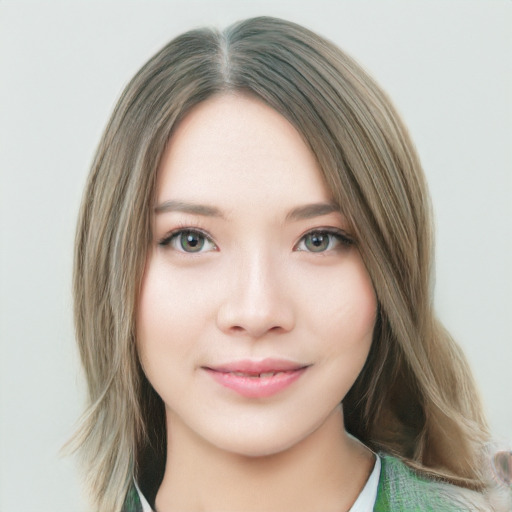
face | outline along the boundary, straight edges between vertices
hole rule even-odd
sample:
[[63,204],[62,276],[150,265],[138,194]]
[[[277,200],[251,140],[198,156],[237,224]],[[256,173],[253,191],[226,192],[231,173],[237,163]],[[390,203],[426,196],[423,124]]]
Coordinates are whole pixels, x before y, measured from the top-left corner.
[[174,425],[223,450],[253,456],[276,453],[299,443],[322,425],[338,407],[361,370],[369,352],[376,315],[376,296],[347,222],[333,204],[314,156],[290,122],[257,99],[232,94],[217,96],[198,105],[184,118],[170,140],[159,169],[153,228],[153,243],[148,254],[137,316],[138,352],[146,376],[165,404],[168,424],[171,433]]

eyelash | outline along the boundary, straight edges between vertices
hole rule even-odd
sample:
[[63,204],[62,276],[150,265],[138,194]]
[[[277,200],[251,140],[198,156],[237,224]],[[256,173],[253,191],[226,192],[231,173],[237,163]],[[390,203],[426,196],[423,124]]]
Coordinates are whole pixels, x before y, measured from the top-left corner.
[[[216,250],[217,248],[216,244],[208,234],[202,230],[198,228],[185,227],[181,227],[174,230],[168,234],[162,239],[158,243],[159,246],[166,247],[172,244],[174,240],[178,240],[179,235],[188,234],[199,236],[209,243],[213,245]],[[186,254],[194,254],[194,251],[187,251],[173,248],[179,252],[182,252]],[[197,253],[206,251],[198,250]]]
[[[344,247],[348,247],[354,245],[354,240],[341,230],[332,228],[316,228],[303,234],[299,240],[294,246],[295,251],[307,252],[320,254],[335,249],[333,246],[333,238]],[[167,247],[172,244],[174,240],[178,241],[178,237],[184,234],[194,235],[204,239],[204,242],[211,243],[216,251],[217,247],[216,244],[208,234],[199,228],[181,227],[168,234],[158,242],[158,246]],[[306,244],[305,239],[313,234],[321,237],[326,235],[330,237],[329,245],[325,250],[317,251],[311,251],[307,249],[301,249],[297,248],[302,244]],[[211,249],[207,251],[202,251],[202,245],[198,251],[189,251],[181,250],[175,247],[173,249],[186,254],[192,254],[204,252],[210,252]]]
[[[354,240],[350,237],[343,231],[338,229],[332,228],[316,228],[309,231],[302,235],[298,243],[294,246],[294,250],[321,254],[328,251],[336,249],[336,247],[332,247],[333,242],[333,238],[343,247],[349,247],[354,244]],[[306,249],[298,249],[299,245],[305,243],[305,239],[309,236],[313,236],[311,235],[324,236],[328,235],[331,239],[329,242],[329,246],[325,250],[319,251],[310,251]]]

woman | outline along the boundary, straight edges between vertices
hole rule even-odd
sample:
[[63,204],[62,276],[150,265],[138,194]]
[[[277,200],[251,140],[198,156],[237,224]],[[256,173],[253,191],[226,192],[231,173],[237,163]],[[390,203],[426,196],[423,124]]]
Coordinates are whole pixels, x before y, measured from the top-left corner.
[[89,405],[78,440],[98,511],[141,510],[146,499],[159,512],[179,510],[461,510],[492,510],[491,485],[486,479],[484,449],[489,435],[471,376],[462,353],[434,317],[430,282],[432,248],[429,199],[421,167],[406,131],[385,95],[365,72],[336,47],[300,26],[273,18],[256,18],[233,25],[221,33],[210,30],[191,31],[173,40],[141,69],[122,94],[99,147],[85,192],[77,236],[74,285],[77,335],[88,382]]

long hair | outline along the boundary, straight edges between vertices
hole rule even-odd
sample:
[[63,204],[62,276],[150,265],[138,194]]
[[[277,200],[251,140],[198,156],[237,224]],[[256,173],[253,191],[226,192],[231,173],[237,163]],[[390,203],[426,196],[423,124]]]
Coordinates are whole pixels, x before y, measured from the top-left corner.
[[76,239],[74,285],[76,333],[88,385],[88,407],[75,441],[82,455],[97,511],[105,512],[119,511],[132,478],[143,478],[150,457],[156,481],[164,474],[166,434],[163,403],[146,379],[138,360],[135,341],[138,294],[150,240],[156,176],[163,149],[177,124],[195,104],[222,92],[239,91],[258,97],[293,123],[316,157],[335,202],[351,224],[378,299],[378,314],[372,346],[365,366],[343,402],[346,429],[370,447],[397,455],[416,470],[467,488],[483,490],[485,485],[481,472],[481,447],[488,434],[477,393],[465,359],[458,347],[436,319],[432,308],[432,245],[431,208],[423,172],[408,133],[386,95],[360,67],[333,44],[297,24],[263,16],[236,23],[222,32],[210,29],[193,30],[177,37],[146,63],[127,86],[117,104],[97,150],[83,198]]

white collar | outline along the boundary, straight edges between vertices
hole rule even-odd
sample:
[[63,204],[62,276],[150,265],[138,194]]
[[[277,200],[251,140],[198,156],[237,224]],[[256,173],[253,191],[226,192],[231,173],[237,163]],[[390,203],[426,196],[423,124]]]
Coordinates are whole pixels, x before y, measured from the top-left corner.
[[380,478],[381,466],[380,457],[375,453],[376,460],[372,472],[360,494],[348,512],[373,512],[377,496],[378,486]]
[[149,504],[144,496],[141,491],[136,482],[134,482],[137,491],[142,505],[143,512],[153,512]]

